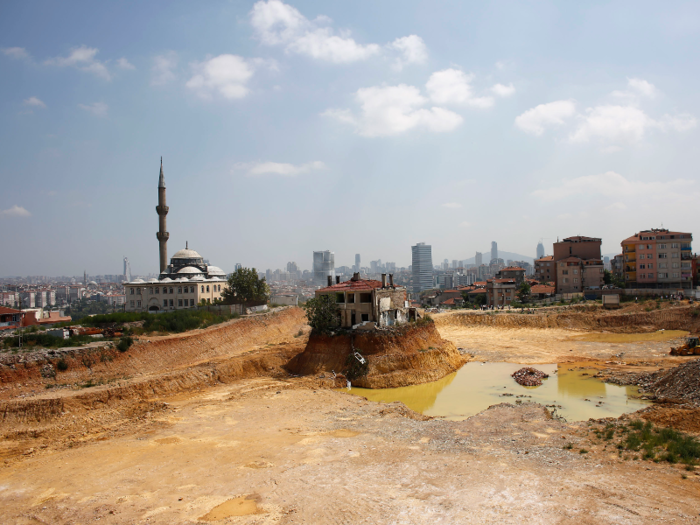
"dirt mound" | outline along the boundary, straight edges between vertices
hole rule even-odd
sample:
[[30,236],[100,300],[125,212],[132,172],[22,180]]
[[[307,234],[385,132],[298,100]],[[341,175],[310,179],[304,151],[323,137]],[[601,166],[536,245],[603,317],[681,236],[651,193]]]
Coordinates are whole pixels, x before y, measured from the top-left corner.
[[390,388],[435,381],[460,368],[468,359],[460,354],[453,344],[442,339],[436,329],[434,323],[426,323],[419,325],[408,325],[392,331],[370,332],[332,336],[312,334],[304,352],[292,359],[287,367],[290,372],[302,375],[313,375],[323,372],[332,372],[341,373],[348,369],[348,357],[356,351],[366,360],[368,365],[366,375],[352,380],[352,384],[359,387],[372,388]]
[[523,386],[538,386],[542,385],[542,379],[550,377],[549,375],[532,367],[524,367],[515,372],[511,375],[517,383]]
[[498,313],[488,312],[458,312],[434,315],[438,328],[445,326],[487,326],[509,328],[562,328],[588,330],[603,330],[615,332],[631,332],[665,330],[683,330],[694,332],[700,330],[700,316],[696,315],[696,309],[691,306],[682,306],[644,312],[632,311],[628,313],[614,313],[580,307],[564,311],[538,310],[536,314],[525,314],[505,312]]
[[672,400],[690,403],[700,407],[700,359],[696,359],[669,370],[663,370],[643,376],[638,379],[637,384],[647,391],[652,393],[660,400]]

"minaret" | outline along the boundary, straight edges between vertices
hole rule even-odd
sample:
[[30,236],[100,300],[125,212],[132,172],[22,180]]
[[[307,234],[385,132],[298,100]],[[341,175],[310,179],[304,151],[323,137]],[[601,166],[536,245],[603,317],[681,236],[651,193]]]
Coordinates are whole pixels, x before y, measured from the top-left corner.
[[169,210],[169,209],[166,205],[166,189],[164,179],[162,160],[161,156],[161,161],[160,174],[158,186],[158,205],[156,208],[159,218],[159,230],[156,235],[159,242],[160,268],[160,272],[163,273],[167,267],[167,242],[169,238],[169,234],[166,230],[166,216]]

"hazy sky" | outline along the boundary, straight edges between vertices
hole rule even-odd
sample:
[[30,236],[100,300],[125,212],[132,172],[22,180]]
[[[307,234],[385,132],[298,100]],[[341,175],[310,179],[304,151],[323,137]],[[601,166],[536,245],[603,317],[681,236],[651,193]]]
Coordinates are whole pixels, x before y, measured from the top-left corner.
[[642,229],[661,226],[698,233],[699,99],[700,2],[438,2],[384,1],[266,1],[152,2],[1,2],[0,7],[0,241],[3,251],[0,275],[122,273],[122,256],[129,256],[134,274],[158,271],[156,199],[159,163],[162,154],[168,195],[169,256],[186,243],[228,272],[236,262],[262,269],[283,267],[290,259],[309,269],[313,250],[333,249],[337,265],[352,265],[358,252],[367,266],[372,258],[410,265],[410,245],[423,241],[432,245],[434,261],[469,258],[497,240],[501,249],[533,256],[540,237],[549,251],[557,236],[584,235],[603,237],[603,253],[617,252],[620,240]]

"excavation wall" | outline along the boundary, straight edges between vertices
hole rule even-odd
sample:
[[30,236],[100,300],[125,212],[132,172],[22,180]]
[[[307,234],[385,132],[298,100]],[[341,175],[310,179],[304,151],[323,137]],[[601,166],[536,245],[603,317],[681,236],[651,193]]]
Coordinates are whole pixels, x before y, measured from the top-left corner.
[[442,339],[433,323],[426,323],[419,325],[409,325],[395,331],[382,332],[360,332],[350,335],[338,335],[332,336],[312,334],[305,350],[291,361],[287,367],[292,373],[303,375],[312,375],[331,372],[342,373],[348,368],[348,356],[356,350],[367,359],[369,366],[367,375],[353,380],[352,385],[369,388],[386,388],[404,386],[434,381],[460,368],[468,360],[457,351],[453,344]]

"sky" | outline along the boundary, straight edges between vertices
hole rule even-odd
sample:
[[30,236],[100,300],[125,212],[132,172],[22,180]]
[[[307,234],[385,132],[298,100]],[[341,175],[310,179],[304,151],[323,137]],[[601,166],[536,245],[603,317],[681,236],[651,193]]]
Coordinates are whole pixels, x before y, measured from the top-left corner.
[[261,270],[283,268],[290,260],[309,270],[314,250],[334,250],[336,265],[352,265],[357,252],[365,265],[376,258],[408,267],[413,243],[432,244],[433,261],[473,258],[475,251],[489,252],[491,240],[501,249],[532,256],[542,239],[548,254],[555,239],[578,234],[603,238],[603,253],[618,253],[621,240],[641,230],[661,227],[697,233],[700,153],[699,147],[700,2],[538,2],[294,1],[223,1],[45,2],[28,0],[0,3],[0,243],[3,253],[0,276],[121,274],[123,256],[130,258],[133,275],[158,272],[157,187],[161,155],[168,194],[169,255],[188,244],[215,265],[232,272],[235,262]]

